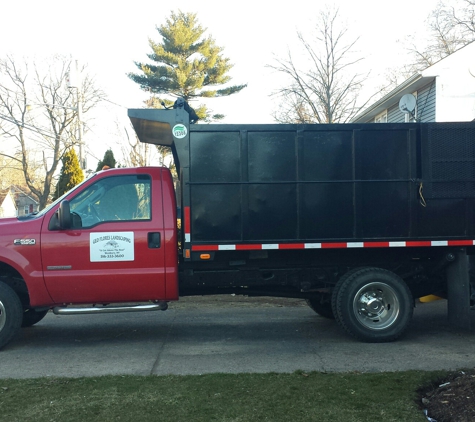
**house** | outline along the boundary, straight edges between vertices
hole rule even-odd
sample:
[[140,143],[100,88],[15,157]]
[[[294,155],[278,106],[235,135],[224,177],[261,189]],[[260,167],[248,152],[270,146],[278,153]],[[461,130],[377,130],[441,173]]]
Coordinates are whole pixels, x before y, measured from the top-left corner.
[[[475,43],[474,41],[422,71],[413,75],[393,90],[352,119],[352,123],[396,123],[413,121],[424,122],[450,122],[475,120]],[[398,104],[405,94],[413,94],[415,101],[415,107],[412,116],[410,113],[401,111]]]
[[17,209],[15,203],[14,197],[10,190],[11,189],[0,190],[0,218],[11,217],[17,217]]
[[32,196],[16,185],[12,185],[9,190],[12,192],[18,212],[17,215],[20,216],[30,214],[39,211],[39,202],[32,197]]
[[8,188],[0,191],[0,217],[12,217],[26,215],[39,211],[39,202],[19,187],[15,185],[13,185]]

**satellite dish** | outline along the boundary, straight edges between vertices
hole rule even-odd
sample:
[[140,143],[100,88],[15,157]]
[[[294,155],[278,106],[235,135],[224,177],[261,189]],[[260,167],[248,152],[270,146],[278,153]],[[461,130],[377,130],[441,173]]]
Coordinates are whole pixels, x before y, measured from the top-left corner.
[[414,111],[416,106],[416,99],[414,95],[410,94],[406,94],[404,95],[403,95],[399,102],[399,108],[401,112],[413,114]]

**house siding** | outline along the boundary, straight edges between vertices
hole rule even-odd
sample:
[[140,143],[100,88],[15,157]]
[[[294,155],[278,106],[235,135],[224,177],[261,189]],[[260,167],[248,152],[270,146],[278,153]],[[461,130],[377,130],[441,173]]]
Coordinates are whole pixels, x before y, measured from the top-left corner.
[[418,89],[417,104],[417,118],[422,122],[436,122],[436,84],[434,79],[434,81],[419,90]]
[[398,104],[395,104],[389,108],[388,109],[388,123],[403,123],[405,122],[405,118],[404,113],[400,111],[399,106]]

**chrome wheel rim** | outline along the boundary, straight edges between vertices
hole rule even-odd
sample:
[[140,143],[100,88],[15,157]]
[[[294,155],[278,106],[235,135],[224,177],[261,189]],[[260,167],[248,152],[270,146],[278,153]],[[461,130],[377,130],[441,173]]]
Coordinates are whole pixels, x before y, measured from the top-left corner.
[[4,326],[5,326],[6,320],[6,314],[5,307],[1,301],[0,302],[0,330],[1,332]]
[[389,328],[398,318],[400,311],[400,303],[394,289],[385,283],[379,282],[375,282],[367,284],[360,289],[355,296],[353,302],[353,310],[358,322],[365,327],[374,330],[381,330]]

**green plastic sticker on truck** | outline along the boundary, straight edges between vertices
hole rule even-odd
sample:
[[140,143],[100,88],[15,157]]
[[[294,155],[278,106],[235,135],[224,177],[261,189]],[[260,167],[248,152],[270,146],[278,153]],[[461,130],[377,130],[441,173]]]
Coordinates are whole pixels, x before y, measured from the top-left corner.
[[175,138],[181,139],[187,136],[187,128],[185,125],[181,124],[177,124],[173,127],[172,131]]

